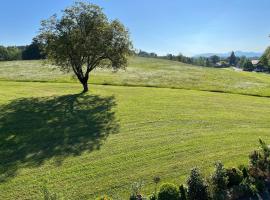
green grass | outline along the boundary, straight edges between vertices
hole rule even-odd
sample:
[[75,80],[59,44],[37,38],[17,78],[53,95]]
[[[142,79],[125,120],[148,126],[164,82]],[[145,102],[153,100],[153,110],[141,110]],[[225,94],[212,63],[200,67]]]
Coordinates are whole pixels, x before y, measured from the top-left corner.
[[[114,73],[106,69],[94,71],[90,79],[90,83],[100,85],[113,85],[136,86],[158,87],[167,88],[174,88],[200,90],[224,92],[245,94],[263,96],[270,96],[270,75],[268,74],[245,72],[238,72],[231,69],[222,69],[199,67],[171,61],[159,59],[142,58],[134,57],[129,60],[129,65],[126,71],[121,70],[117,73]],[[47,65],[39,61],[16,61],[14,62],[0,62],[0,80],[33,81],[56,82],[78,82],[72,76],[71,74],[66,74],[62,72],[57,68]]]
[[[240,73],[224,69],[199,68],[162,60],[134,58],[130,68],[126,73],[131,78],[134,70],[134,85],[144,86],[150,83],[151,74],[159,74],[156,78],[160,80],[152,79],[155,87],[168,87],[175,81],[181,88],[189,84],[179,81],[194,74],[194,86],[188,86],[190,90],[182,89],[116,86],[132,80],[125,77],[124,71],[117,74],[98,71],[93,77],[94,85],[90,85],[90,92],[86,94],[79,94],[81,86],[65,75],[58,72],[52,76],[47,66],[39,72],[39,62],[17,62],[18,71],[12,66],[14,62],[0,63],[0,113],[0,199],[42,199],[41,189],[45,184],[49,190],[63,195],[66,199],[92,199],[98,195],[107,194],[119,199],[127,198],[131,183],[142,180],[146,183],[142,193],[148,194],[153,191],[154,186],[152,182],[153,176],[159,175],[164,183],[168,181],[178,184],[183,183],[190,169],[195,166],[200,166],[205,174],[211,173],[215,160],[221,160],[228,166],[235,166],[247,162],[249,152],[258,146],[257,142],[259,137],[269,142],[270,98],[236,94],[197,91],[201,89],[195,80],[197,78],[206,84],[206,80],[196,74],[207,74],[210,78],[217,74],[226,82],[228,75],[233,74],[231,80],[241,77],[238,81],[260,81],[266,84],[269,80],[268,75],[249,73]],[[219,85],[209,82],[216,90],[238,92],[235,90],[223,90],[221,80]],[[241,93],[257,95],[255,89],[241,88]],[[1,71],[8,64],[13,74]],[[103,81],[117,85],[97,85]],[[178,79],[165,79],[170,74]],[[268,96],[267,87],[262,94]],[[164,81],[162,81],[162,71],[164,71]],[[29,82],[32,80],[49,82]],[[37,71],[34,75],[29,70]],[[232,89],[233,85],[227,85]],[[143,78],[144,73],[147,78]]]

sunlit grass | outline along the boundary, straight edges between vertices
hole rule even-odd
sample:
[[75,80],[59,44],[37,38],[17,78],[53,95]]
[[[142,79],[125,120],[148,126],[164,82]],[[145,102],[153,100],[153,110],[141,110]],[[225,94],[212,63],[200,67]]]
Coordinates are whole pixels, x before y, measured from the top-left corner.
[[[96,70],[91,74],[90,83],[94,84],[111,85],[138,86],[191,89],[196,90],[217,91],[222,92],[237,93],[264,96],[270,96],[270,75],[259,73],[234,71],[233,69],[221,69],[201,67],[184,64],[182,63],[159,59],[133,57],[129,59],[129,64],[126,70],[121,70],[117,73],[111,72],[111,70],[101,69]],[[0,80],[35,81],[58,82],[77,82],[77,80],[73,78],[71,74],[66,74],[62,72],[57,68],[49,65],[43,65],[41,61],[15,61],[13,62],[0,62]]]
[[[162,181],[169,181],[178,184],[183,183],[190,168],[194,166],[200,166],[206,174],[211,172],[214,161],[221,160],[227,165],[236,166],[241,163],[245,163],[249,152],[257,147],[257,141],[259,137],[269,142],[270,120],[270,103],[269,98],[232,94],[227,94],[199,91],[177,89],[91,85],[89,94],[81,96],[76,96],[81,90],[81,86],[77,83],[40,83],[0,81],[0,108],[1,112],[0,123],[0,155],[9,156],[0,158],[2,174],[0,186],[0,199],[41,199],[41,187],[46,185],[49,190],[63,195],[67,199],[92,199],[97,195],[107,194],[120,199],[128,196],[132,182],[141,180],[145,182],[144,194],[148,194],[153,191],[152,177],[157,175],[161,177]],[[108,132],[108,125],[118,128]],[[107,99],[112,99],[114,103],[109,105]],[[110,118],[104,117],[108,111]],[[91,148],[96,141],[98,146]],[[71,102],[75,98],[75,105]],[[96,97],[96,101],[90,100]]]

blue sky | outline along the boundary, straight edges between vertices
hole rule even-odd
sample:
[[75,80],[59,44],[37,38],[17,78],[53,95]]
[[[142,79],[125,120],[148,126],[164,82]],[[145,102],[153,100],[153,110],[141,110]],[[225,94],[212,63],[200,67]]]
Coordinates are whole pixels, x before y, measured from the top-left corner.
[[[110,19],[117,18],[124,23],[131,33],[131,37],[135,48],[155,52],[159,54],[173,53],[176,54],[180,52],[186,55],[192,55],[200,53],[213,53],[226,52],[234,50],[253,51],[263,51],[270,43],[268,36],[270,33],[270,0],[94,0],[90,1],[101,6]],[[55,13],[57,13],[74,2],[73,0],[1,0],[0,9],[0,44],[5,45],[22,45],[30,43],[32,38],[38,33],[41,19],[45,19]]]

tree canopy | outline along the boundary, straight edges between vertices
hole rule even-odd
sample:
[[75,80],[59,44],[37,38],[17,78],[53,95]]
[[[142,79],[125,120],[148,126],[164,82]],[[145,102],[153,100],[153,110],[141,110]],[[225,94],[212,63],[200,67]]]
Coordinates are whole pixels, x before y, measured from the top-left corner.
[[44,59],[45,57],[45,56],[42,52],[41,45],[36,38],[34,38],[31,44],[25,47],[25,48],[22,52],[22,59],[25,60],[35,60]]
[[235,54],[233,50],[229,58],[228,59],[229,64],[233,66],[235,66],[237,61],[237,56],[236,58]]
[[127,29],[117,20],[109,21],[108,19],[99,6],[93,4],[81,2],[77,2],[71,7],[67,8],[63,11],[63,15],[59,19],[55,14],[47,20],[42,21],[40,31],[39,40],[42,44],[49,61],[58,66],[64,71],[68,71],[72,70],[84,87],[84,92],[88,91],[88,85],[89,73],[94,69],[98,67],[109,67],[115,70],[126,67],[127,63],[127,56],[130,55],[132,46]]

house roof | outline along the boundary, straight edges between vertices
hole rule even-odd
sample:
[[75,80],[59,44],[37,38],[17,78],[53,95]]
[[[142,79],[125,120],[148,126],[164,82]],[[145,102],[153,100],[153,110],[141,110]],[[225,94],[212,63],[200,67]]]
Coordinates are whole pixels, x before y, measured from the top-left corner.
[[253,65],[256,65],[261,61],[257,60],[251,60],[251,61]]

